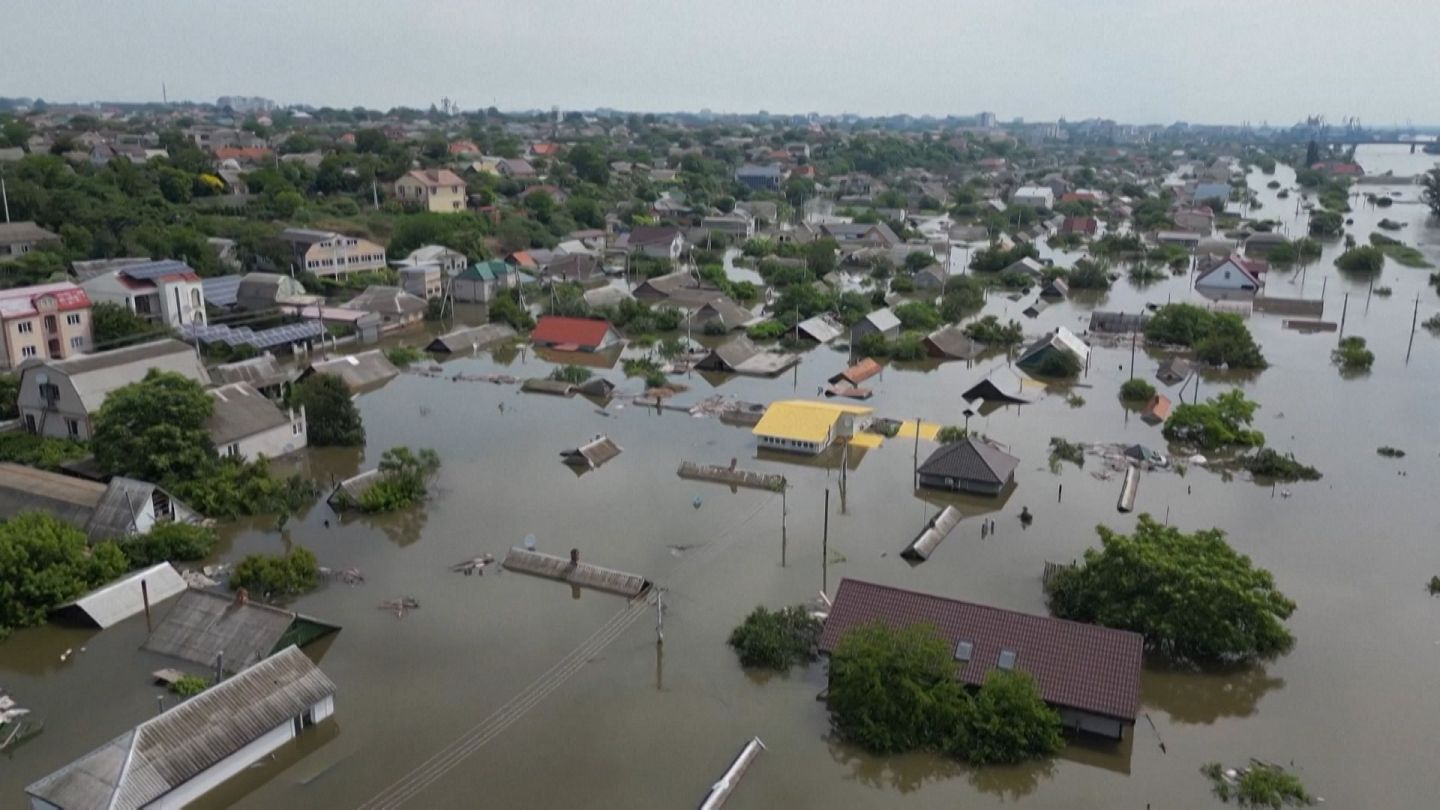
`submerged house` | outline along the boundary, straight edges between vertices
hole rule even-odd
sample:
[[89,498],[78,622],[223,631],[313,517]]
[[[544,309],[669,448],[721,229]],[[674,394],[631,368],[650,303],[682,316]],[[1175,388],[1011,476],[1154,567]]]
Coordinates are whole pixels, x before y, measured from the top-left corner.
[[1062,325],[1031,345],[1016,361],[1016,366],[1027,371],[1042,371],[1053,366],[1054,358],[1060,355],[1067,355],[1083,368],[1087,363],[1090,349],[1088,345]]
[[387,359],[380,349],[373,350],[315,361],[301,375],[299,379],[303,380],[313,374],[330,374],[340,377],[352,393],[358,392],[382,385],[399,374],[399,370]]
[[873,409],[868,407],[802,400],[787,400],[772,403],[752,430],[761,449],[769,449],[808,455],[817,455],[825,450],[838,439],[851,437],[864,426],[860,421],[873,414]]
[[450,354],[477,350],[484,347],[513,339],[517,333],[507,324],[491,323],[476,327],[465,327],[451,331],[437,337],[426,346],[426,352],[441,354]]
[[51,612],[53,617],[67,623],[105,629],[146,610],[148,605],[154,605],[185,592],[188,587],[183,577],[166,561],[143,569],[135,571],[58,607]]
[[1188,378],[1192,372],[1192,365],[1186,358],[1173,356],[1165,359],[1160,365],[1156,373],[1157,378],[1166,385],[1174,385]]
[[861,339],[870,334],[879,334],[887,340],[892,340],[899,336],[901,325],[899,318],[888,308],[883,308],[869,313],[851,327],[850,337],[852,345],[858,344]]
[[1132,314],[1120,312],[1101,311],[1097,310],[1092,313],[1088,331],[1093,333],[1116,334],[1143,332],[1149,317],[1142,312]]
[[591,440],[574,448],[562,451],[560,455],[564,463],[570,466],[588,469],[595,469],[621,454],[622,448],[612,440],[603,435],[598,435]]
[[555,316],[541,316],[531,334],[531,341],[534,346],[564,351],[593,353],[605,350],[621,343],[622,339],[617,331],[604,319]]
[[0,520],[8,520],[25,511],[40,510],[85,532],[91,543],[122,539],[128,536],[146,534],[159,522],[174,521],[193,523],[201,521],[200,515],[156,485],[116,475],[106,484],[11,463],[0,463]]
[[1043,700],[1059,712],[1065,728],[1119,740],[1134,723],[1138,712],[1143,639],[1138,633],[1014,611],[847,578],[841,580],[819,643],[819,652],[829,657],[849,631],[877,621],[897,630],[920,623],[932,625],[953,652],[957,677],[965,686],[979,688],[991,671],[1020,671],[1031,675]]
[[934,358],[973,360],[986,350],[985,345],[973,340],[964,333],[963,327],[956,325],[950,325],[933,332],[923,340],[929,356]]
[[1254,295],[1264,285],[1260,277],[1266,270],[1265,262],[1236,256],[1231,256],[1212,265],[1197,276],[1194,283],[1195,289],[1203,294],[1227,295],[1231,294]]
[[191,589],[182,594],[146,640],[142,648],[196,664],[236,672],[251,666],[292,645],[303,646],[321,637],[339,631],[339,626],[274,606],[251,601],[243,588],[232,596],[208,590]]
[[121,734],[95,750],[24,788],[32,810],[111,810],[115,808],[177,808],[186,806],[282,747],[303,731],[333,715],[336,686],[307,656],[292,646]]
[[982,440],[971,437],[942,446],[933,452],[918,468],[918,484],[925,487],[992,496],[997,495],[1014,480],[1014,472],[1019,463],[1019,459]]
[[800,359],[798,355],[763,350],[755,345],[746,335],[739,334],[713,349],[695,364],[696,369],[704,371],[721,372],[763,377],[774,376],[796,365]]

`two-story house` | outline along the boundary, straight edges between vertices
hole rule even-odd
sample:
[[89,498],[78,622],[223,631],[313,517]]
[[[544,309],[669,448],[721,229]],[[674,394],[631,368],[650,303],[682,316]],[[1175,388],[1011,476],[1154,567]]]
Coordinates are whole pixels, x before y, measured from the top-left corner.
[[80,284],[92,301],[120,304],[139,316],[171,328],[197,323],[203,325],[208,323],[203,287],[200,277],[185,263],[174,260],[161,260],[122,265],[85,280]]
[[327,277],[344,276],[358,272],[382,270],[386,267],[385,249],[369,240],[333,232],[294,228],[288,228],[280,234],[279,239],[291,248],[294,270]]
[[0,333],[4,350],[0,357],[4,369],[14,368],[29,359],[61,359],[89,351],[92,346],[90,313],[91,303],[84,290],[69,282],[61,282],[0,291]]
[[178,340],[167,338],[95,354],[81,354],[65,358],[28,363],[21,369],[17,405],[21,420],[27,432],[46,436],[87,440],[93,437],[92,417],[112,390],[143,379],[151,368],[180,374],[205,386],[210,385],[210,378],[194,348]]
[[401,203],[422,208],[430,212],[441,213],[459,212],[465,210],[466,190],[465,181],[449,169],[432,169],[428,170],[412,170],[395,182],[395,196]]
[[636,226],[629,233],[622,235],[616,244],[617,248],[632,253],[638,253],[655,258],[677,261],[680,257],[685,243],[683,235],[679,228],[671,226]]

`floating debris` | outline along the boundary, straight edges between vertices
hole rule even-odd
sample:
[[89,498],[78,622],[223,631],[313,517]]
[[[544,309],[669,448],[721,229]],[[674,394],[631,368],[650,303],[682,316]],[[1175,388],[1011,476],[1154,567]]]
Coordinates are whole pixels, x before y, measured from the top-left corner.
[[483,576],[485,568],[496,562],[494,556],[488,553],[454,564],[449,568],[453,572],[460,572],[467,576],[475,575],[479,575]]
[[319,574],[329,579],[337,580],[345,584],[352,585],[363,584],[365,581],[365,575],[357,568],[349,568],[337,570],[324,567],[320,567],[318,570]]
[[405,596],[395,599],[385,600],[379,603],[378,608],[385,610],[393,610],[396,614],[396,618],[403,618],[407,612],[420,608],[420,604],[418,600],[412,597]]
[[189,588],[200,589],[206,589],[215,587],[219,585],[219,580],[213,578],[200,571],[190,570],[180,572],[182,578]]

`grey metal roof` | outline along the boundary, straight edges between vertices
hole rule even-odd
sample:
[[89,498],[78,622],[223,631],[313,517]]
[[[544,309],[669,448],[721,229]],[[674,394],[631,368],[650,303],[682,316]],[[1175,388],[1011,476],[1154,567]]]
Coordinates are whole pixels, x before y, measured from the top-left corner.
[[298,370],[292,366],[281,366],[274,356],[268,352],[259,356],[245,360],[218,365],[212,369],[212,378],[219,384],[245,382],[258,388],[281,384],[293,380],[298,374]]
[[843,328],[829,318],[823,315],[818,315],[800,322],[797,328],[802,333],[822,344],[828,343],[843,334]]
[[36,368],[47,368],[68,376],[76,390],[87,413],[94,413],[112,390],[142,379],[150,368],[179,373],[204,385],[210,382],[208,374],[191,347],[180,341],[170,338],[150,342],[93,354],[84,354],[61,360],[50,361],[27,368],[23,373],[30,374]]
[[9,520],[23,512],[35,510],[47,512],[57,518],[78,528],[85,529],[107,489],[107,485],[11,463],[0,463],[0,519]]
[[76,618],[101,629],[106,629],[144,610],[144,595],[148,594],[149,601],[153,605],[184,592],[187,588],[184,578],[166,561],[147,568],[133,572],[56,609],[56,613]]
[[952,325],[940,329],[927,336],[926,340],[928,344],[945,356],[958,359],[973,359],[985,351],[986,347],[982,344],[965,335],[962,327],[958,325]]
[[207,344],[223,343],[231,347],[247,345],[261,350],[280,347],[317,339],[324,334],[324,324],[316,320],[304,320],[298,322],[256,331],[244,326],[233,328],[225,324],[211,325],[191,323],[182,325],[179,330],[184,338]]
[[427,307],[426,301],[397,287],[381,286],[371,286],[342,306],[347,309],[373,312],[385,315],[401,316],[417,314],[425,311]]
[[697,363],[697,367],[709,369],[728,370],[732,371],[746,361],[760,353],[760,349],[745,335],[739,334],[713,349],[708,356]]
[[1008,481],[1019,463],[1019,459],[987,443],[972,437],[938,448],[920,465],[919,472],[923,475],[927,475],[1003,484]]
[[208,391],[214,402],[211,415],[207,421],[206,427],[213,443],[218,447],[288,424],[291,419],[282,410],[252,387],[249,383],[236,382]]
[[457,329],[435,338],[425,349],[433,353],[453,353],[479,348],[515,337],[516,333],[514,329],[504,324],[493,323],[477,327]]
[[386,382],[399,374],[399,370],[385,357],[382,351],[377,349],[313,362],[310,367],[310,372],[332,374],[340,377],[353,392]]
[[207,304],[218,307],[231,307],[237,304],[239,288],[243,277],[235,275],[227,275],[202,279],[202,291]]
[[327,241],[340,235],[335,232],[296,228],[288,228],[281,232],[279,238],[285,241],[306,244],[314,244]]
[[205,666],[214,666],[218,657],[223,653],[223,665],[228,670],[240,670],[267,657],[297,618],[297,614],[277,607],[209,591],[191,589],[182,594],[143,645],[145,649]]
[[136,532],[137,517],[154,497],[158,487],[150,483],[120,476],[111,479],[85,528],[91,543],[123,538]]
[[888,307],[873,311],[865,316],[865,320],[867,321],[878,330],[882,332],[900,328],[902,322]]
[[334,694],[337,688],[324,673],[297,648],[292,646],[132,729],[26,788],[26,793],[67,810],[137,810],[151,804],[260,737]]
[[9,223],[0,223],[0,244],[11,244],[27,242],[52,241],[59,241],[60,236],[43,228],[31,221]]

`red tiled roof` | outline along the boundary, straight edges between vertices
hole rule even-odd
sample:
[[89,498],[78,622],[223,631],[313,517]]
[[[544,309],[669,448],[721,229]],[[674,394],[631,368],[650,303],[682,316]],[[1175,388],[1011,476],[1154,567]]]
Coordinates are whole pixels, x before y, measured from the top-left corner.
[[1017,653],[1015,668],[1033,676],[1043,699],[1052,704],[1133,722],[1138,710],[1143,637],[1132,632],[1006,610],[847,578],[841,581],[818,647],[829,655],[850,629],[878,620],[896,629],[922,623],[933,624],[953,652],[958,642],[969,641],[974,646],[968,663],[956,662],[961,682],[978,686],[995,667],[1002,649]]
[[557,154],[560,148],[558,144],[548,143],[538,143],[530,145],[531,150],[534,155],[547,156]]
[[532,342],[543,345],[572,345],[585,349],[596,349],[605,342],[605,338],[611,327],[608,322],[602,319],[576,318],[557,316],[545,316],[540,319],[531,334]]
[[448,169],[432,169],[428,170],[410,170],[407,175],[429,188],[435,188],[443,186],[464,186],[464,180]]
[[54,297],[57,311],[61,312],[89,308],[91,302],[84,290],[71,282],[54,283],[7,289],[0,292],[0,318],[6,319],[32,316],[38,313],[35,301],[48,295]]
[[263,147],[221,147],[214,150],[214,155],[218,160],[235,159],[243,159],[257,161],[267,158],[270,154],[270,150]]

